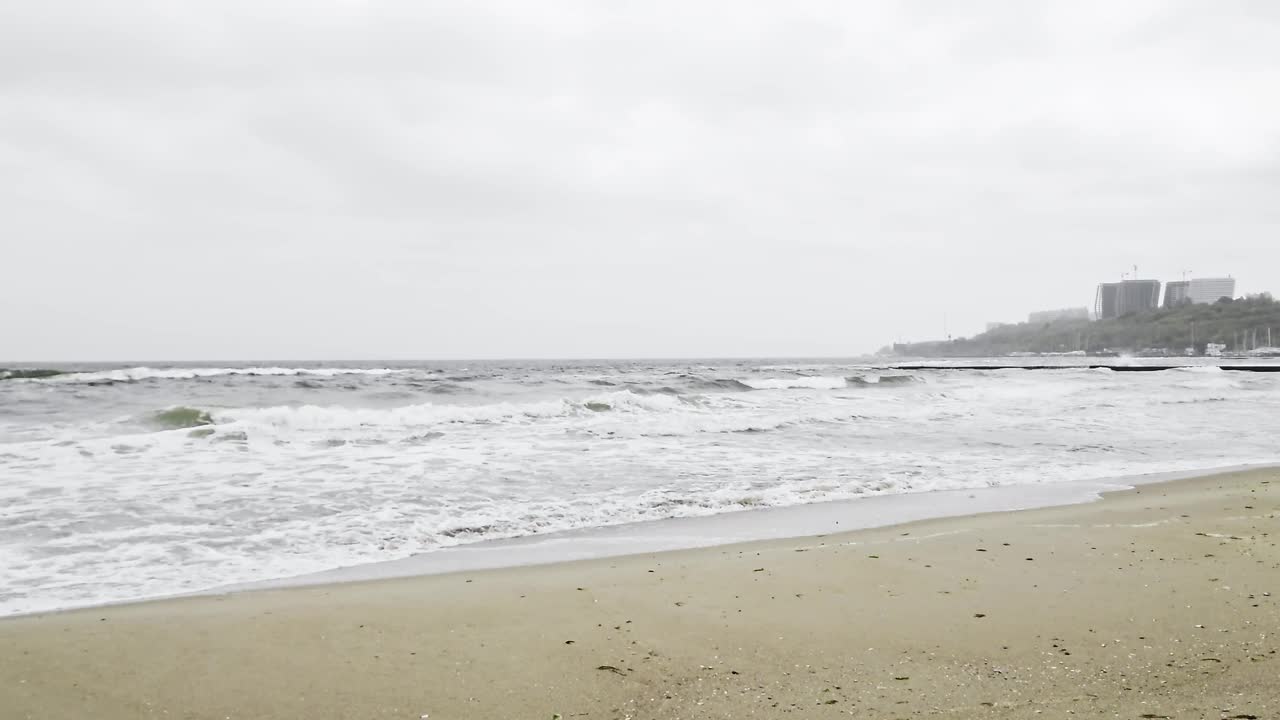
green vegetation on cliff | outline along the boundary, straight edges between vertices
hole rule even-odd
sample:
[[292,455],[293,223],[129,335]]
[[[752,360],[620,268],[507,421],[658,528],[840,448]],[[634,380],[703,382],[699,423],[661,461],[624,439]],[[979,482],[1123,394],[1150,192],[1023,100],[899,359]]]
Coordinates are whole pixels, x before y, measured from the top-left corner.
[[1034,324],[1028,323],[1001,326],[972,338],[894,345],[894,351],[900,355],[931,357],[974,357],[1007,355],[1011,353],[1116,352],[1135,352],[1147,350],[1162,350],[1181,355],[1192,346],[1201,355],[1207,343],[1222,343],[1231,351],[1247,349],[1256,345],[1266,345],[1269,327],[1275,344],[1280,345],[1280,303],[1265,294],[1211,305],[1184,304],[1178,307],[1096,321],[1077,319]]

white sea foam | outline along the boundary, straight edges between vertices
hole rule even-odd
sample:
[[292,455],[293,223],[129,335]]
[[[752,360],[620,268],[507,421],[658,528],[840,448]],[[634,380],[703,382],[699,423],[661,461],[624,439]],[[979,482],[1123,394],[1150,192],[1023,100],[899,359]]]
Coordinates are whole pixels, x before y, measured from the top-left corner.
[[677,398],[664,395],[641,395],[625,390],[588,396],[577,400],[563,399],[519,404],[506,402],[487,405],[457,405],[429,403],[389,408],[353,408],[337,406],[283,406],[222,410],[215,412],[212,417],[220,424],[254,427],[267,427],[289,431],[387,428],[410,431],[437,426],[456,424],[526,423],[549,418],[590,417],[601,412],[637,413],[677,411],[690,405]]
[[218,367],[170,368],[136,367],[88,372],[71,372],[44,378],[35,378],[18,381],[25,382],[59,384],[66,383],[129,382],[158,379],[185,380],[226,376],[299,376],[332,377],[344,375],[357,375],[380,376],[401,373],[405,370],[386,368],[337,368],[315,367],[310,368],[264,367],[222,368]]
[[753,378],[740,380],[742,383],[754,389],[761,390],[807,389],[837,389],[846,387],[848,384],[844,376],[835,377],[815,376],[795,376],[791,377],[771,378]]
[[[203,383],[139,383],[87,394],[80,385],[0,384],[0,613],[29,611],[187,591],[394,558],[476,540],[874,495],[1100,478],[1278,460],[1271,421],[1280,411],[1280,376],[1197,371],[1162,373],[1031,372],[915,374],[886,383],[904,373],[853,367],[812,367],[804,377],[760,368],[656,366],[631,368],[486,368],[470,394],[441,403],[419,369],[371,374],[366,394],[248,383],[232,374]],[[163,430],[136,420],[179,405],[210,413],[212,426]],[[743,392],[733,378],[748,378],[758,392]],[[629,389],[606,389],[591,381],[602,378]],[[449,378],[480,377],[453,368]]]

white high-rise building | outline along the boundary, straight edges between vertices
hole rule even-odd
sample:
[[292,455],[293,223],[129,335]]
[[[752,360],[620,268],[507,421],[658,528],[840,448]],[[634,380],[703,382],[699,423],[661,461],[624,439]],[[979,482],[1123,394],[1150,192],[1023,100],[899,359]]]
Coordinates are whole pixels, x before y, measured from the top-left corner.
[[1196,304],[1211,304],[1217,302],[1221,297],[1234,298],[1236,282],[1234,278],[1200,278],[1190,280],[1186,293],[1186,297]]

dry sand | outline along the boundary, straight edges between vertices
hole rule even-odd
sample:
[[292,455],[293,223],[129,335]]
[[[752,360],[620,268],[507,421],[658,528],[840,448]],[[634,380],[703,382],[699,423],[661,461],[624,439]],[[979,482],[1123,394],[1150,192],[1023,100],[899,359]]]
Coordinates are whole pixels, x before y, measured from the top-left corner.
[[1090,716],[1133,718],[1280,718],[1280,472],[1258,471],[1142,487],[1087,505],[930,521],[856,533],[546,566],[175,600],[0,621],[0,718],[236,718],[240,719],[501,718],[532,720],[580,718],[912,717],[999,718]]

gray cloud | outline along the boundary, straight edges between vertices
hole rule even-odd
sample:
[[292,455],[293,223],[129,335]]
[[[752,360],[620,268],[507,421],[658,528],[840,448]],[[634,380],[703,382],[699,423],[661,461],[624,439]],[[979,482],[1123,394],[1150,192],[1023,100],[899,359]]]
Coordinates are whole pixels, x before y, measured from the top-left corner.
[[1093,285],[1137,264],[1151,275],[1235,273],[1244,290],[1280,289],[1277,189],[1280,168],[1280,74],[1280,11],[1268,2],[984,2],[808,2],[786,8],[722,3],[364,3],[330,0],[304,3],[7,3],[0,11],[0,305],[0,357],[17,359],[851,354],[902,338],[961,332],[1046,307],[1088,304]]

